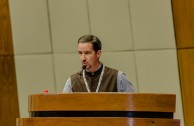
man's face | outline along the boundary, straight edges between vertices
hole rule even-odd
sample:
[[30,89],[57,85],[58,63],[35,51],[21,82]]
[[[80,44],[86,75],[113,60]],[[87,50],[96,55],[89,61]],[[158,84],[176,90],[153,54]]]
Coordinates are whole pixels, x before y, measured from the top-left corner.
[[101,55],[101,51],[100,49],[97,53],[93,50],[93,46],[92,43],[79,43],[78,46],[78,52],[80,56],[81,61],[83,65],[86,65],[86,69],[89,69],[90,70],[99,66],[96,65],[99,65],[99,59]]

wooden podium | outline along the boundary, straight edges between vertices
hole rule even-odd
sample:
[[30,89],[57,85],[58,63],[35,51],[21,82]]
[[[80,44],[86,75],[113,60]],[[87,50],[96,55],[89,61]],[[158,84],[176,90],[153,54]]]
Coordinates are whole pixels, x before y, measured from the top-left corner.
[[175,112],[175,108],[176,96],[172,94],[162,94],[140,93],[74,93],[54,94],[37,94],[29,96],[29,110],[30,118],[17,118],[17,126],[180,126],[180,119],[174,119],[173,114]]

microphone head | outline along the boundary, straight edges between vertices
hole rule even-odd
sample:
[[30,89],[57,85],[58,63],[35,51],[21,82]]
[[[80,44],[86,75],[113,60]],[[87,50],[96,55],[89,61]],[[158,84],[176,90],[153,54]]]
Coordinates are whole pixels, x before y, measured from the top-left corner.
[[83,64],[81,70],[78,74],[80,77],[82,75],[82,71],[86,69],[86,66],[87,65]]
[[86,69],[86,65],[85,64],[82,66],[82,70],[85,70]]

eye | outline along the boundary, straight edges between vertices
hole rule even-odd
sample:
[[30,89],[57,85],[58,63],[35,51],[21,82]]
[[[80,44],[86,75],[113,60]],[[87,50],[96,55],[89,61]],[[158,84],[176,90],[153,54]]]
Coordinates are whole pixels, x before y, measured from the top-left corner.
[[91,54],[93,52],[89,51],[85,51],[84,54],[87,55]]
[[83,53],[80,51],[78,51],[78,54],[81,55]]
[[87,52],[86,50],[85,54],[89,54],[88,50]]

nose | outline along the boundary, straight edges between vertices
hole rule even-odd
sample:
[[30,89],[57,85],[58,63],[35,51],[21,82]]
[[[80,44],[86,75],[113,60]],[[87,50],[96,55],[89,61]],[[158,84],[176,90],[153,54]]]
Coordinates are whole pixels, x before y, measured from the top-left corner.
[[83,54],[81,55],[81,59],[83,62],[86,61],[86,56],[87,55]]

